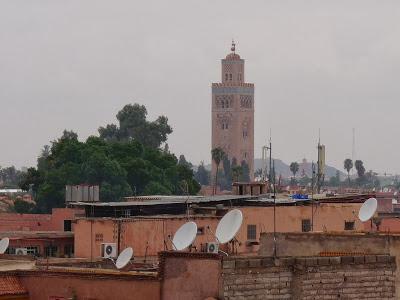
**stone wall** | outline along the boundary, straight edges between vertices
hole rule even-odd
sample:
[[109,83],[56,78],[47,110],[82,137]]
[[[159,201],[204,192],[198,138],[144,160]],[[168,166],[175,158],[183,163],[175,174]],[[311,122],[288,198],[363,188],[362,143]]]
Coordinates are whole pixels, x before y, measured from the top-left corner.
[[276,259],[269,257],[245,258],[247,259],[230,257],[223,260],[222,273],[222,284],[220,292],[221,299],[341,299],[395,299],[395,273],[396,265],[394,257],[383,255],[370,255],[364,256],[322,257],[290,258]]

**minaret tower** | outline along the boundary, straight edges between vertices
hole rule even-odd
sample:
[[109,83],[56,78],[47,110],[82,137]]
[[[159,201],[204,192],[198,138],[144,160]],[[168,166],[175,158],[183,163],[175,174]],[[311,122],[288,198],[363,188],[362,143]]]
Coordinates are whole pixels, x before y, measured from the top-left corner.
[[[236,52],[236,45],[232,40],[231,52],[222,60],[221,79],[221,83],[212,83],[212,148],[221,147],[227,155],[230,161],[235,160],[238,166],[245,162],[249,168],[250,179],[253,180],[254,174],[254,84],[250,83],[245,83],[244,62]],[[214,161],[212,164],[212,175],[215,176],[216,166]]]

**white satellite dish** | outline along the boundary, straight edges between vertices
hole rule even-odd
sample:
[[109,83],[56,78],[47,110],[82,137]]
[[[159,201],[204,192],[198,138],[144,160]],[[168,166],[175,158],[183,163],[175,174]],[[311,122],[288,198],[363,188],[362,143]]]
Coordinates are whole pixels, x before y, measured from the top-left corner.
[[394,192],[394,196],[397,196],[398,192],[396,192],[398,191]]
[[124,249],[119,255],[115,263],[115,264],[118,270],[126,266],[130,261],[133,255],[133,250],[131,247],[127,247],[129,248]]
[[4,254],[7,249],[9,245],[9,239],[10,238],[6,237],[0,240],[0,254]]
[[176,232],[174,236],[172,241],[172,245],[174,249],[179,251],[183,250],[189,246],[193,243],[196,237],[197,233],[197,226],[195,222],[190,221],[182,225]]
[[392,199],[392,204],[397,204],[397,199]]
[[374,198],[370,198],[364,202],[359,211],[359,216],[360,221],[365,222],[371,219],[374,215],[377,209],[377,204],[378,206],[377,200]]
[[226,243],[232,240],[240,228],[243,220],[243,216],[241,211],[237,209],[234,209],[230,211],[220,220],[216,230],[216,234],[215,234],[218,242],[222,244]]

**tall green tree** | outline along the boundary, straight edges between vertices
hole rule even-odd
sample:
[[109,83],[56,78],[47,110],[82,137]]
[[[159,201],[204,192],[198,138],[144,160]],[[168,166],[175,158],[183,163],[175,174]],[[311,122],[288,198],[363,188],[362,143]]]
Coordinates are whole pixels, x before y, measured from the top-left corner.
[[360,160],[356,160],[355,163],[355,169],[356,167],[358,177],[361,178],[364,176],[365,172],[365,168],[362,161]]
[[[148,138],[154,141],[146,144],[141,143],[139,138],[133,138],[136,129],[131,131],[136,123],[143,123],[143,116],[145,110],[139,107],[136,112],[125,110],[119,118],[125,122],[123,125],[125,137],[108,138],[91,136],[85,141],[79,141],[77,134],[71,131],[64,131],[61,137],[51,143],[50,149],[41,155],[38,161],[38,168],[30,168],[20,181],[19,185],[27,190],[31,187],[36,196],[37,207],[35,212],[48,212],[54,207],[64,207],[65,195],[65,185],[90,184],[100,185],[100,201],[117,201],[124,197],[134,193],[139,195],[156,194],[197,194],[200,188],[199,183],[195,180],[191,164],[182,157],[180,163],[175,155],[158,147],[160,142],[166,137],[164,128],[157,132],[157,126],[146,123],[152,128]],[[185,191],[182,190],[182,182],[185,182]],[[132,138],[126,138],[126,135],[132,135]],[[154,143],[155,138],[158,142]]]
[[222,148],[218,147],[217,147],[211,150],[211,152],[212,158],[216,165],[216,170],[214,188],[214,192],[212,193],[216,194],[216,192],[218,181],[218,177],[219,167],[221,162],[224,158],[226,155]]
[[168,118],[164,116],[160,116],[154,121],[147,121],[147,110],[145,106],[137,104],[128,104],[121,109],[116,116],[119,122],[119,127],[114,124],[109,124],[104,127],[100,127],[98,130],[101,138],[108,141],[123,141],[134,140],[138,141],[146,147],[157,148],[166,141],[169,134],[172,133],[172,129],[168,122]]
[[299,170],[299,164],[296,162],[292,162],[290,165],[290,170],[292,173],[294,178],[295,176],[296,178],[296,174]]
[[348,176],[348,182],[350,186],[350,175],[349,175],[351,170],[353,167],[353,163],[351,159],[349,158],[348,158],[344,160],[344,168],[347,172]]
[[209,179],[210,177],[210,172],[207,170],[206,169],[204,165],[204,164],[203,160],[198,167],[196,172],[195,173],[195,177],[198,182],[202,185],[209,185],[210,181]]

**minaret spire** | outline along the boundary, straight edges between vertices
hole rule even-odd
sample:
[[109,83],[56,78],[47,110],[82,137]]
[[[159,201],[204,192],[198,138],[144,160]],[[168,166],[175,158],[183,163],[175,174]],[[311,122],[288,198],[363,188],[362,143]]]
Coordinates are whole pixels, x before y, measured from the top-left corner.
[[231,50],[234,54],[235,52],[235,47],[236,45],[233,39],[232,40]]

